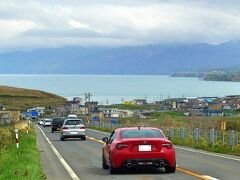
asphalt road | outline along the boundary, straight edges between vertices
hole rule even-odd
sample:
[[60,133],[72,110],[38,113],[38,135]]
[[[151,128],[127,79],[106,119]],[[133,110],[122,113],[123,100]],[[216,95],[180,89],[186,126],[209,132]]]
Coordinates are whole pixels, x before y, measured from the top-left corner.
[[[176,173],[172,174],[165,174],[164,169],[154,170],[148,170],[122,171],[121,173],[114,175],[109,174],[108,170],[103,170],[101,166],[102,147],[101,138],[108,135],[103,133],[88,129],[87,134],[88,138],[87,141],[77,140],[60,141],[60,133],[51,133],[49,128],[45,128],[41,127],[41,128],[45,134],[78,177],[82,180],[99,180],[103,179],[106,180],[110,179],[141,180],[152,180],[156,179],[167,180],[183,180],[206,179],[236,180],[240,180],[240,158],[237,157],[214,154],[187,148],[188,149],[176,146],[177,165],[178,165]],[[56,157],[56,156],[52,151],[48,143],[44,138],[42,132],[36,127],[38,146],[39,150],[44,149],[44,153],[41,153],[41,159],[47,179],[72,179]]]

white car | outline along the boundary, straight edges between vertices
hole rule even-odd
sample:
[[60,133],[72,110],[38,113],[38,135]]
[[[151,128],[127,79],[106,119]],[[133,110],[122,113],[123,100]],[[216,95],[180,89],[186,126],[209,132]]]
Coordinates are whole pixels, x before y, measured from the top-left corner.
[[86,140],[86,128],[81,119],[66,119],[63,124],[62,128],[61,129],[61,138],[60,136],[61,141],[63,141],[67,138],[81,138],[82,140]]
[[44,119],[43,121],[43,125],[44,127],[47,126],[51,126],[52,124],[52,119],[46,118],[48,119]]
[[69,114],[68,117],[68,119],[78,119],[77,116],[78,115],[73,114]]

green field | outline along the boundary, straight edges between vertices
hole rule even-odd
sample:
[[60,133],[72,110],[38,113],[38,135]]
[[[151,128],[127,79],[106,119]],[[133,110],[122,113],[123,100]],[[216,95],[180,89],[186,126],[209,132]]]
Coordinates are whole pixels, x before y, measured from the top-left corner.
[[38,150],[36,146],[36,137],[35,132],[33,128],[32,127],[29,134],[23,131],[19,133],[20,137],[20,145],[19,150],[16,149],[16,145],[14,141],[3,149],[0,150],[0,179],[7,180],[9,179],[14,180],[30,179],[35,180],[41,180],[46,179],[43,173],[40,163],[40,155]]
[[67,101],[65,98],[49,93],[41,91],[28,89],[17,88],[4,86],[0,86],[0,104],[4,105],[5,106],[7,110],[25,110],[34,106],[42,106],[47,107],[53,105],[59,105],[63,104]]

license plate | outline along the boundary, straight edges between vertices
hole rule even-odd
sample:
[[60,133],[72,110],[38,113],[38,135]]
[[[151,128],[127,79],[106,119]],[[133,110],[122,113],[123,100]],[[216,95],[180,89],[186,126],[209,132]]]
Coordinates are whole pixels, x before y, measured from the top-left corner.
[[139,151],[151,151],[151,145],[139,145]]
[[57,128],[57,130],[60,130],[60,128]]
[[77,134],[77,132],[70,132],[70,134]]

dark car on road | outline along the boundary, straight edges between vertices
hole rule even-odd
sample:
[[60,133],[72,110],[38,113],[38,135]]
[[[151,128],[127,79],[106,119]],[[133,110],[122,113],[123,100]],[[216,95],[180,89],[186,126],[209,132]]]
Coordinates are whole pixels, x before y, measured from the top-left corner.
[[52,122],[52,133],[55,131],[60,131],[62,126],[65,119],[64,117],[57,117],[53,119]]

